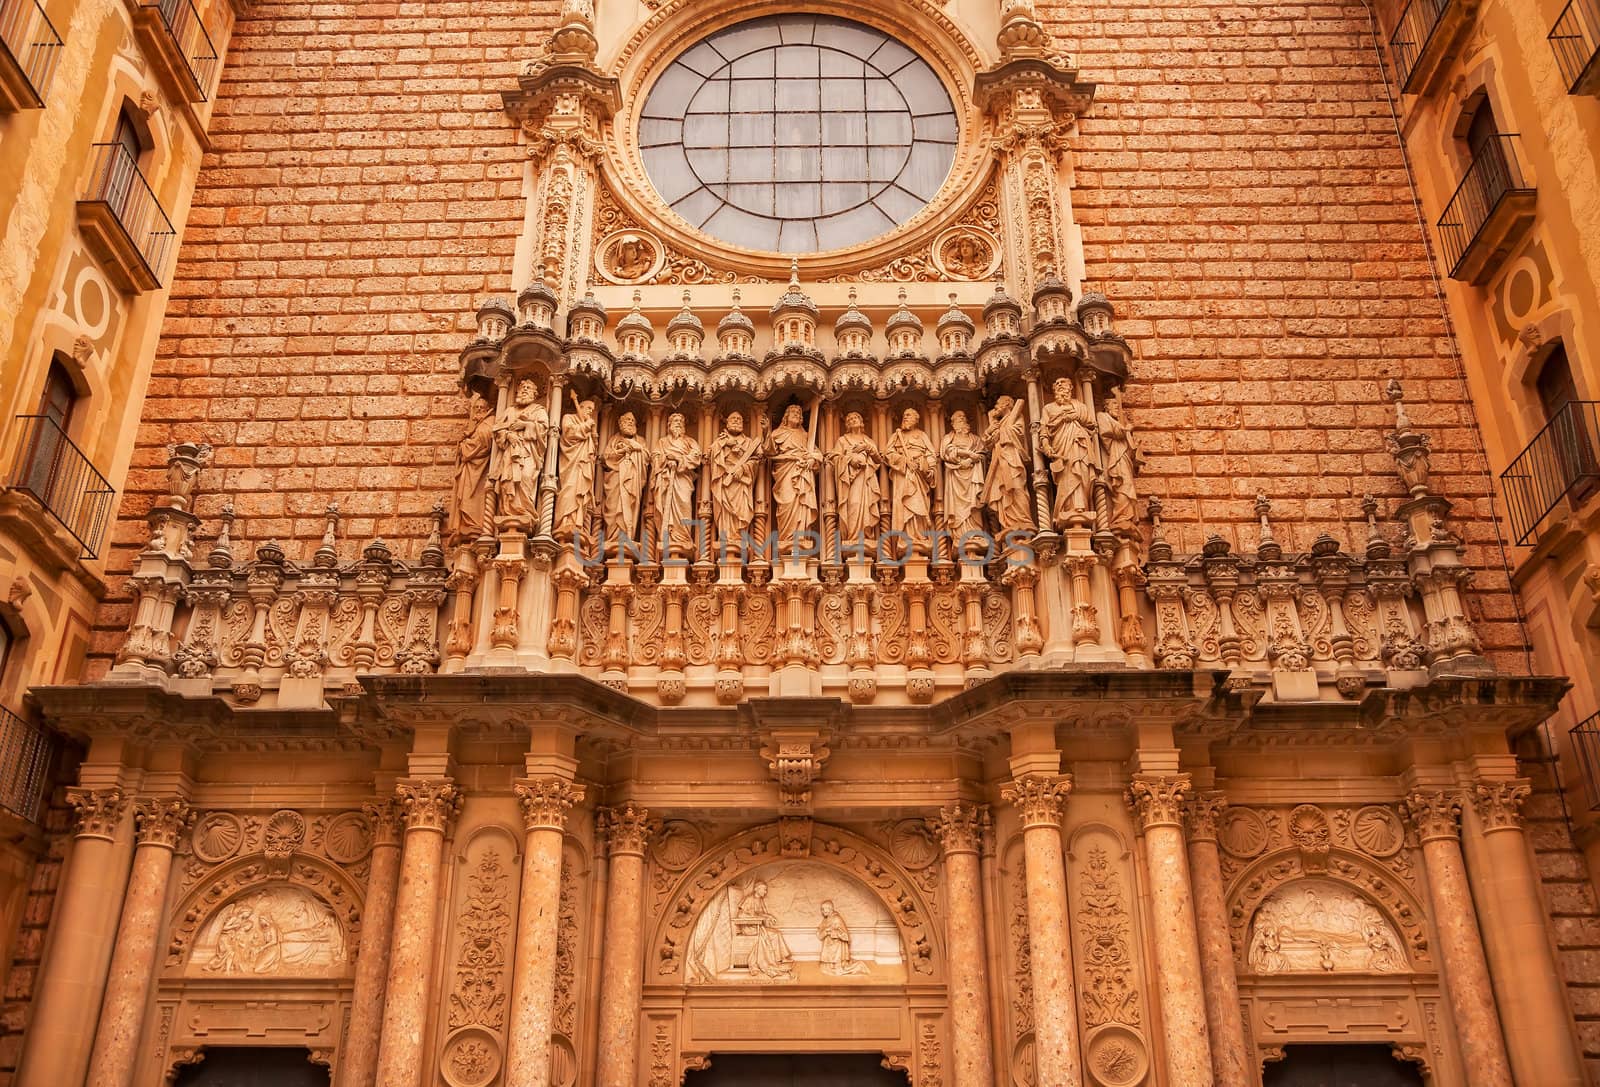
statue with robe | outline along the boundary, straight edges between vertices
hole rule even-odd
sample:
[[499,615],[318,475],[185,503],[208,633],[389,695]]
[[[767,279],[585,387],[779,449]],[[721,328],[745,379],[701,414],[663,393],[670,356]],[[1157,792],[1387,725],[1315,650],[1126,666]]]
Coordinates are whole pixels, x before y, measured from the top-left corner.
[[496,497],[496,525],[503,530],[535,531],[539,517],[538,488],[543,469],[550,429],[548,411],[540,401],[538,386],[529,378],[517,383],[512,404],[494,425],[494,462],[492,473]]
[[1092,459],[1091,437],[1096,425],[1094,416],[1088,405],[1074,398],[1072,384],[1068,378],[1059,378],[1053,385],[1054,400],[1043,408],[1039,431],[1041,450],[1046,456],[1055,485],[1053,521],[1056,528],[1064,528],[1071,524],[1087,524],[1091,518],[1095,469]]
[[908,407],[902,414],[900,425],[887,440],[883,456],[890,469],[891,497],[891,528],[910,537],[912,548],[925,554],[931,541],[932,519],[932,495],[939,459],[931,440],[920,426],[920,413]]
[[854,976],[869,973],[868,963],[853,958],[851,948],[851,938],[848,926],[843,917],[836,910],[831,900],[824,900],[820,905],[821,918],[818,925],[818,934],[820,947],[819,962],[821,972],[827,976]]
[[1110,526],[1114,531],[1131,533],[1136,530],[1138,516],[1135,471],[1137,452],[1132,443],[1132,435],[1124,418],[1120,395],[1115,391],[1110,394],[1097,417],[1097,425],[1104,461],[1104,470],[1110,493]]
[[840,539],[847,545],[873,541],[876,535],[882,497],[879,470],[882,459],[875,443],[866,433],[862,414],[852,411],[844,419],[844,432],[834,444],[829,456],[834,477]]
[[673,413],[668,420],[668,432],[652,454],[652,491],[664,548],[675,558],[691,557],[694,550],[694,488],[697,471],[704,457],[698,444],[687,435],[685,417],[680,413]]
[[488,481],[491,453],[494,442],[492,410],[483,397],[475,391],[470,395],[468,404],[469,424],[457,445],[455,472],[447,524],[448,537],[453,542],[464,542],[476,539],[489,531],[487,511]]
[[983,531],[982,503],[980,497],[985,481],[985,451],[982,441],[973,433],[966,412],[957,409],[950,417],[950,430],[940,447],[940,459],[943,464],[944,526],[958,542],[966,535]]
[[718,547],[738,544],[741,533],[751,529],[754,512],[753,492],[757,462],[761,455],[761,443],[758,438],[745,434],[744,417],[739,411],[728,413],[722,430],[712,445],[709,453],[711,498],[714,525]]
[[620,547],[622,543],[639,539],[639,519],[649,463],[649,451],[643,439],[639,437],[636,418],[632,412],[625,412],[618,421],[618,432],[607,444],[603,457],[606,472],[603,493],[603,516],[608,545]]
[[799,404],[790,404],[784,411],[781,425],[772,431],[767,444],[773,472],[773,496],[779,551],[794,547],[798,533],[815,528],[818,507],[815,474],[822,464],[822,458],[803,425],[803,412]]
[[994,514],[1001,535],[1014,531],[1029,531],[1035,528],[1028,484],[1028,465],[1030,457],[1024,401],[1008,396],[1000,396],[988,414],[984,440],[990,454],[989,465],[979,500]]
[[554,532],[557,540],[569,540],[588,532],[590,515],[594,505],[598,424],[594,401],[577,403],[575,411],[566,413],[561,420],[558,453],[560,475],[557,490]]

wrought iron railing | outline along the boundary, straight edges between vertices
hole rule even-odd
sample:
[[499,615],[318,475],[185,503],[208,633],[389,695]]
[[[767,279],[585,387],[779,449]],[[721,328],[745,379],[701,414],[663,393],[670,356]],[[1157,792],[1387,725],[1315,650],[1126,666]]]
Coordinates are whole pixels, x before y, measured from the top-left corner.
[[1542,522],[1569,493],[1595,488],[1600,482],[1600,401],[1568,401],[1553,415],[1548,423],[1501,475],[1517,545],[1525,545],[1535,537]]
[[51,736],[42,729],[0,706],[0,806],[31,822],[37,822],[54,747]]
[[106,204],[137,249],[153,276],[159,280],[176,233],[153,191],[143,176],[133,155],[121,142],[94,144],[96,162],[89,190],[84,199]]
[[77,541],[83,550],[83,558],[96,558],[109,521],[115,492],[109,483],[70,439],[53,418],[43,415],[23,415],[16,418],[23,431],[9,482],[10,487],[29,493],[38,500]]
[[1437,224],[1445,263],[1452,276],[1456,273],[1473,242],[1503,200],[1514,194],[1533,192],[1525,184],[1513,143],[1514,134],[1496,134],[1486,138],[1474,148],[1471,164]]
[[184,57],[190,74],[202,100],[207,98],[218,58],[213,44],[199,14],[191,0],[141,0],[142,7],[158,10],[164,27]]
[[1444,11],[1453,0],[1410,0],[1402,11],[1390,42],[1398,79],[1403,90],[1409,90],[1407,85],[1419,59],[1439,25]]
[[1585,719],[1570,730],[1569,735],[1582,767],[1590,810],[1600,810],[1600,712]]
[[0,0],[0,43],[26,75],[36,95],[43,102],[63,45],[62,40],[38,0]]
[[1562,74],[1571,91],[1576,91],[1586,72],[1594,66],[1600,50],[1600,0],[1570,0],[1558,18],[1548,36]]

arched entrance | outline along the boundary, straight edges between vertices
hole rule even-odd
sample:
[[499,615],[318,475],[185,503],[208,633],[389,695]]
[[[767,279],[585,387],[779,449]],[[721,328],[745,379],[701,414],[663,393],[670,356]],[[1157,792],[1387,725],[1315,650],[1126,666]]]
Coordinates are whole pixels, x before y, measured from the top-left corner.
[[1285,1059],[1267,1064],[1263,1079],[1263,1087],[1423,1087],[1424,1081],[1416,1065],[1397,1060],[1388,1046],[1372,1044],[1328,1045],[1290,1045],[1285,1048]]
[[312,1063],[310,1051],[304,1048],[270,1047],[208,1047],[201,1062],[183,1069],[174,1080],[174,1087],[328,1087],[330,1080],[328,1067]]
[[887,1069],[883,1066],[883,1058],[877,1054],[813,1054],[712,1054],[709,1068],[690,1072],[685,1079],[685,1087],[908,1087],[906,1072]]

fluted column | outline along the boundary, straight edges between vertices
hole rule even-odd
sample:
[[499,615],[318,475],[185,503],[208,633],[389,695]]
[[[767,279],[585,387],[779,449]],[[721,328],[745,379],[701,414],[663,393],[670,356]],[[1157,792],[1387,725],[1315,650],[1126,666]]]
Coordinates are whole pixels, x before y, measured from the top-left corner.
[[396,798],[402,810],[405,832],[379,1049],[377,1081],[383,1087],[421,1087],[423,1042],[428,1020],[436,948],[434,940],[441,894],[440,880],[444,838],[461,802],[454,782],[446,777],[406,778],[397,783]]
[[548,1087],[550,1080],[550,1051],[555,983],[563,836],[568,811],[583,795],[583,788],[560,777],[521,780],[514,786],[521,805],[526,832],[520,894],[506,1078],[506,1087]]
[[949,965],[949,1007],[952,1026],[954,1063],[951,1072],[954,1087],[992,1087],[994,1081],[988,975],[984,943],[985,921],[981,896],[978,855],[984,810],[970,804],[956,803],[940,810],[937,828],[944,850],[944,872],[947,907],[947,938]]
[[1413,791],[1406,799],[1406,809],[1421,841],[1434,923],[1439,939],[1445,985],[1462,1051],[1467,1087],[1512,1087],[1512,1079],[1473,904],[1466,878],[1459,837],[1460,796],[1452,790]]
[[1070,777],[1028,773],[1001,790],[1004,800],[1018,808],[1024,829],[1024,861],[1035,1024],[1036,1087],[1077,1087],[1081,1083],[1078,1020],[1075,1004],[1073,967],[1070,950],[1063,847],[1060,822],[1071,784]]
[[33,1014],[27,1028],[17,1076],[19,1087],[56,1087],[84,1082],[90,1060],[95,1018],[101,1004],[115,932],[116,906],[123,898],[125,867],[118,863],[115,837],[127,805],[120,788],[100,789],[73,788],[66,795],[76,814],[75,839],[53,922],[48,954],[39,976]]
[[1151,894],[1151,915],[1169,1082],[1187,1087],[1211,1087],[1212,1067],[1198,939],[1183,831],[1184,804],[1191,787],[1190,775],[1140,775],[1132,780],[1127,795],[1144,840],[1144,858]]
[[1246,1042],[1217,841],[1217,821],[1227,802],[1219,791],[1202,792],[1188,803],[1187,819],[1189,865],[1201,962],[1214,1083],[1219,1087],[1251,1087],[1255,1081]]
[[363,922],[357,957],[351,1016],[336,1075],[337,1087],[374,1087],[401,860],[402,812],[393,798],[382,803],[362,805],[373,830],[373,844],[366,896],[363,903]]
[[1517,1082],[1562,1087],[1582,1087],[1586,1083],[1581,1057],[1576,1048],[1561,970],[1551,946],[1547,919],[1522,825],[1520,807],[1532,789],[1526,780],[1479,780],[1471,793],[1487,866],[1469,873],[1480,898],[1491,898],[1499,907],[1495,925],[1497,940],[1488,941],[1489,962],[1494,974],[1511,1067]]
[[639,1007],[641,991],[641,965],[643,853],[651,829],[647,810],[629,803],[605,812],[605,830],[608,837],[610,865],[601,985],[597,1087],[633,1087],[637,1060]]

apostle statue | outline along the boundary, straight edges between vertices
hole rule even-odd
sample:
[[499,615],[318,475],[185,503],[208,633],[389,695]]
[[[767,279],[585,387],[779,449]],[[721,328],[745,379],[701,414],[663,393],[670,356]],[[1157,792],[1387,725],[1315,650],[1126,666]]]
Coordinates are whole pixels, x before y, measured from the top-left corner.
[[869,970],[868,964],[853,958],[851,948],[851,938],[848,926],[836,910],[831,900],[824,900],[820,905],[821,918],[818,925],[818,934],[820,946],[819,963],[821,972],[828,976],[850,976],[866,974]]
[[536,527],[539,515],[538,494],[539,479],[543,469],[550,428],[548,411],[540,401],[538,385],[531,379],[524,379],[517,384],[512,404],[494,425],[495,458],[492,473],[496,496],[497,528],[532,532]]
[[626,542],[636,541],[639,537],[639,517],[649,463],[649,450],[638,434],[636,418],[632,412],[626,412],[618,419],[618,432],[607,445],[603,457],[606,473],[603,492],[603,513],[605,533],[609,541],[619,548]]
[[696,442],[687,435],[685,417],[680,412],[669,415],[666,434],[652,454],[652,490],[664,548],[673,558],[692,556],[694,548],[694,487],[697,470],[703,459],[702,451]]
[[1110,491],[1110,525],[1114,531],[1131,533],[1136,530],[1138,516],[1136,507],[1135,464],[1138,454],[1132,443],[1132,436],[1123,415],[1120,394],[1115,390],[1110,393],[1097,417],[1097,427],[1102,447],[1105,475]]
[[945,527],[957,541],[971,533],[981,533],[983,529],[981,494],[985,479],[985,452],[982,441],[973,433],[966,412],[957,409],[950,416],[950,431],[940,446],[940,459],[944,466],[943,485]]
[[891,497],[891,528],[906,535],[914,549],[925,552],[931,539],[932,519],[932,494],[939,458],[931,441],[920,425],[920,415],[915,409],[907,408],[902,414],[900,425],[887,440],[883,456],[890,469]]
[[719,551],[724,546],[738,543],[741,533],[751,530],[754,511],[753,489],[757,462],[760,458],[762,444],[758,438],[745,434],[744,417],[739,411],[729,412],[724,422],[723,429],[713,443],[709,454],[711,497],[714,524]]
[[1094,416],[1089,406],[1074,398],[1072,384],[1068,378],[1058,378],[1053,385],[1054,401],[1044,407],[1039,431],[1041,450],[1047,458],[1055,485],[1054,523],[1057,528],[1088,523],[1092,506],[1092,489],[1095,470],[1092,460],[1091,433],[1095,428]]
[[560,476],[556,499],[554,532],[558,541],[573,539],[587,532],[595,494],[594,486],[598,431],[595,402],[584,401],[575,405],[575,410],[564,415],[561,422],[558,452]]
[[844,419],[844,432],[835,443],[829,455],[835,482],[840,540],[847,544],[858,544],[876,537],[882,495],[879,474],[881,459],[877,446],[865,432],[864,419],[860,413],[852,411]]
[[979,500],[994,514],[1000,534],[1016,531],[1028,531],[1035,528],[1028,487],[1028,467],[1029,458],[1024,402],[1010,396],[1000,396],[988,414],[984,440],[990,452],[990,461]]
[[784,411],[781,424],[773,430],[768,440],[768,450],[773,468],[773,494],[779,550],[794,546],[798,532],[814,529],[818,507],[815,473],[822,463],[822,458],[803,425],[803,412],[799,404],[790,404]]
[[491,452],[494,442],[492,411],[489,405],[481,395],[475,391],[470,394],[468,405],[469,426],[457,445],[455,474],[447,524],[448,535],[452,542],[463,542],[475,539],[489,531],[487,511],[488,478]]

